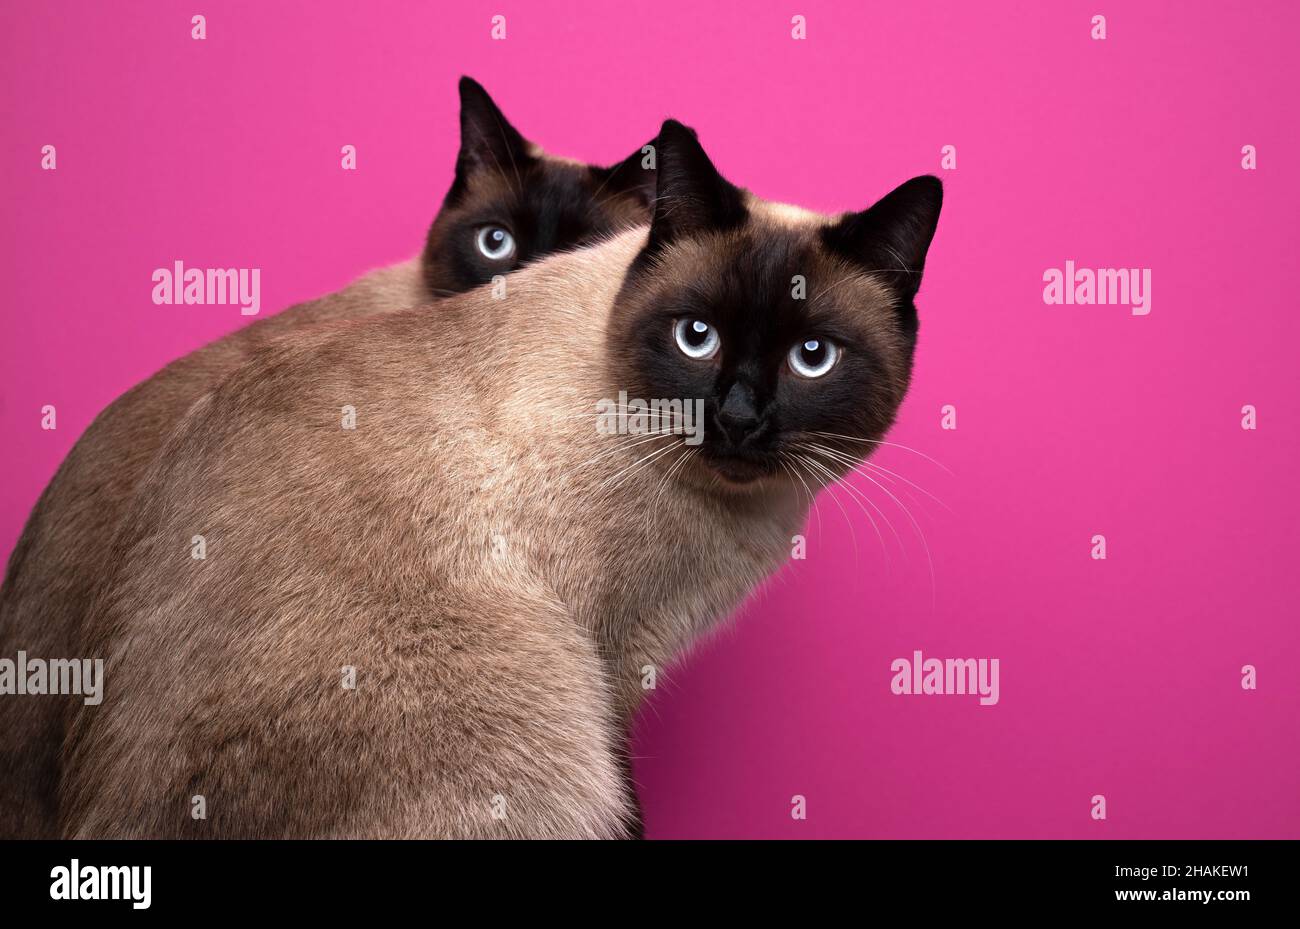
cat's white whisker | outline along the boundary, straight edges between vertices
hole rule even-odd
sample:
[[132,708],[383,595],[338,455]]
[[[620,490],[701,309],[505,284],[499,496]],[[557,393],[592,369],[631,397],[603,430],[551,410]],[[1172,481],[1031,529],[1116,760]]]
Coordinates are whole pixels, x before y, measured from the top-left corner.
[[897,448],[913,453],[938,466],[951,475],[953,472],[945,465],[926,454],[910,447],[897,443],[882,440],[870,439],[820,431],[813,431],[806,434],[848,441]]
[[838,478],[827,467],[812,458],[808,458],[809,465],[816,468],[828,478],[828,488],[832,485],[837,484],[848,491],[851,498],[867,518],[879,540],[887,565],[892,562],[886,543],[876,521],[863,505],[863,501],[879,512],[883,519],[884,515],[868,497],[852,485]]
[[[835,477],[833,473],[830,473],[831,479],[838,481],[858,492],[886,523],[899,545],[901,550],[906,554],[906,547],[902,542],[901,537],[882,509],[869,497],[860,490],[842,478]],[[799,443],[797,446],[816,455],[820,454],[828,456],[828,460],[848,467],[851,473],[856,473],[855,461],[835,456],[832,451],[822,446]]]
[[671,487],[671,483],[675,475],[681,470],[684,465],[699,449],[683,445],[684,452],[668,469],[661,479],[655,495],[652,509],[658,513],[658,504],[667,490]]
[[613,438],[620,440],[611,443],[614,447],[608,449],[578,466],[579,469],[588,467],[611,456],[631,448],[645,444],[657,438],[668,438],[672,437],[659,433],[643,436],[614,436]]
[[849,453],[813,443],[801,446],[815,448],[834,460],[838,461],[856,473],[860,473],[862,468],[868,468],[880,472],[882,477],[892,482],[896,479],[914,488],[951,512],[953,511],[945,502],[919,485],[902,475],[869,460],[856,458]]
[[952,508],[941,499],[907,477],[897,473],[874,462],[863,460],[860,465],[895,479],[900,480],[935,502],[952,514]]
[[932,591],[932,608],[937,604],[937,590],[935,570],[931,551],[920,525],[911,512],[890,490],[866,472],[858,472],[878,487],[890,497],[909,519],[921,542],[926,555]]
[[797,496],[799,495],[799,489],[795,482],[791,471],[785,460],[784,454],[778,454],[778,464],[789,479],[790,486]]
[[[840,502],[833,486],[835,482],[832,475],[832,480],[822,486],[829,492],[833,501],[842,514],[850,533],[854,554],[855,569],[860,566],[858,546],[856,540],[856,533],[853,527],[853,523],[848,514]],[[825,470],[817,462],[805,457],[805,463],[812,469],[818,469]]]
[[[680,443],[673,441],[668,445],[654,451],[613,475],[601,484],[599,489],[603,491],[620,485],[656,458],[678,446]],[[676,436],[656,434],[653,438],[676,439]]]
[[796,477],[803,486],[807,494],[809,503],[808,508],[814,515],[817,521],[818,530],[818,543],[820,544],[822,537],[822,525],[820,511],[816,505],[816,495],[801,473],[797,468],[797,463],[790,457],[791,473]]
[[[888,527],[890,532],[894,538],[894,542],[898,542],[898,551],[901,551],[904,556],[904,560],[907,560],[907,546],[902,540],[902,536],[885,511],[860,489],[854,487],[871,508],[875,510]],[[846,487],[853,487],[852,483],[850,483],[842,478],[838,478],[843,482]],[[879,488],[884,491],[884,486]]]

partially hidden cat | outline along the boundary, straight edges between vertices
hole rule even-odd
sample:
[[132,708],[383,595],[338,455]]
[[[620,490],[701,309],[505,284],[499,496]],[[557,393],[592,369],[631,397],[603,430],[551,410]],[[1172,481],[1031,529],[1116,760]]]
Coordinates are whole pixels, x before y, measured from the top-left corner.
[[[622,727],[641,699],[643,667],[663,667],[785,561],[817,489],[843,476],[883,439],[908,388],[919,321],[914,301],[943,198],[936,178],[913,178],[864,211],[828,216],[760,199],[724,180],[688,129],[669,120],[660,132],[652,223],[588,248],[553,256],[511,277],[503,301],[479,289],[426,310],[386,314],[259,352],[193,408],[156,459],[111,551],[97,601],[97,652],[106,658],[107,694],[101,707],[75,707],[62,763],[60,830],[67,837],[627,837],[633,813],[619,758]],[[649,435],[608,428],[601,412],[619,394],[702,409],[700,442],[671,414]],[[798,474],[795,452],[817,446],[828,452]],[[190,539],[206,537],[206,559],[192,558]]]
[[[478,83],[467,77],[460,79],[460,146],[452,185],[432,225],[421,257],[367,274],[339,292],[286,309],[175,361],[106,407],[77,442],[39,500],[11,556],[0,596],[0,654],[13,659],[18,651],[43,659],[89,656],[81,626],[97,620],[87,612],[92,586],[111,570],[110,541],[150,462],[191,404],[275,340],[296,339],[312,327],[428,304],[433,300],[467,291],[552,253],[585,245],[647,220],[654,181],[640,150],[614,167],[592,166],[548,155],[520,135]],[[50,835],[55,819],[55,752],[62,737],[60,718],[65,696],[0,697],[0,837]]]

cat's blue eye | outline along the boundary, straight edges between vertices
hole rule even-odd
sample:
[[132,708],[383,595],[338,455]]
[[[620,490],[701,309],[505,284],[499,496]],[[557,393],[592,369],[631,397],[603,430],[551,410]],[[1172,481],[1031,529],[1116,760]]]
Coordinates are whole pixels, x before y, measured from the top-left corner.
[[501,261],[511,258],[515,252],[515,240],[509,231],[498,225],[488,225],[479,229],[476,236],[476,245],[481,254],[490,260]]
[[792,348],[788,356],[789,365],[796,374],[806,378],[818,378],[823,376],[833,368],[839,356],[839,349],[830,341],[815,338],[805,340]]
[[714,327],[697,319],[681,318],[674,324],[674,336],[678,347],[684,354],[693,359],[701,360],[713,357],[720,347],[720,336]]

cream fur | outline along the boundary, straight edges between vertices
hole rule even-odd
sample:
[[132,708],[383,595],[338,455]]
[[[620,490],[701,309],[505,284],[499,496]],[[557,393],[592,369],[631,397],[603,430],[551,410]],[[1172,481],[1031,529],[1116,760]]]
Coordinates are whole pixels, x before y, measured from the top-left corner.
[[[661,494],[664,468],[648,467],[614,488],[606,482],[644,452],[597,433],[587,413],[618,388],[600,361],[605,320],[625,270],[646,237],[641,228],[593,248],[558,256],[512,276],[503,302],[480,290],[442,302],[437,313],[411,311],[332,328],[291,347],[263,351],[194,407],[158,457],[111,557],[117,566],[96,600],[111,697],[94,712],[75,712],[61,790],[64,833],[71,836],[617,836],[625,834],[630,801],[617,769],[621,724],[641,697],[641,667],[662,666],[781,564],[806,511],[785,484],[750,494],[722,494],[683,480]],[[191,559],[188,539],[199,532],[209,539],[206,561]],[[208,820],[189,818],[193,795],[207,797]],[[357,667],[358,689],[341,687],[340,668]],[[342,406],[357,409],[356,430],[340,428]],[[506,817],[493,818],[494,798],[504,798]]]

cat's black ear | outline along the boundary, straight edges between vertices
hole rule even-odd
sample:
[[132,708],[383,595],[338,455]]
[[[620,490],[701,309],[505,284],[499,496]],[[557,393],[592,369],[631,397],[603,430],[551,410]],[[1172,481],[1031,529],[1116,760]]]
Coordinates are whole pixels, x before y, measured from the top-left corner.
[[652,252],[679,238],[702,232],[732,228],[743,223],[747,216],[743,192],[720,175],[700,145],[693,130],[675,120],[664,121],[656,140],[656,190],[648,248]]
[[461,142],[456,165],[456,176],[450,196],[453,200],[464,190],[473,174],[480,171],[498,173],[513,179],[519,166],[531,159],[528,142],[509,122],[483,87],[469,76],[461,76],[459,83]]
[[611,194],[625,193],[635,198],[644,206],[648,208],[654,199],[656,191],[656,163],[657,157],[656,140],[652,140],[624,160],[608,167],[591,166],[590,170],[600,191]]
[[905,182],[865,211],[845,215],[837,224],[824,229],[823,239],[828,248],[856,262],[886,282],[903,300],[911,302],[919,288],[926,255],[936,229],[943,198],[942,183],[934,176],[920,176]]

